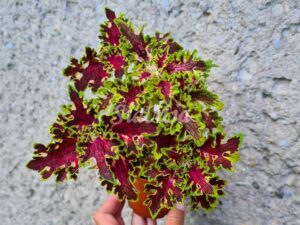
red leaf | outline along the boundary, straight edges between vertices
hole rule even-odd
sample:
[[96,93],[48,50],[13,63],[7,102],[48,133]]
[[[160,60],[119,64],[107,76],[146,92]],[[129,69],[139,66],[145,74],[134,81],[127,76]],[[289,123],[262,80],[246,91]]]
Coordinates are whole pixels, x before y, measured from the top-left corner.
[[161,90],[161,92],[165,97],[168,101],[169,100],[171,92],[171,83],[168,81],[161,81],[158,85]]
[[217,99],[218,98],[214,95],[205,90],[200,90],[202,91],[192,92],[190,94],[191,96],[194,101],[198,100],[204,102],[208,104],[214,104]]
[[210,184],[214,186],[217,190],[217,192],[219,196],[222,196],[226,193],[223,190],[224,185],[225,187],[226,182],[223,180],[218,178],[218,177],[214,177],[210,179]]
[[158,135],[160,136],[151,137],[150,139],[156,142],[158,152],[161,152],[161,148],[169,148],[166,152],[169,157],[177,162],[179,162],[182,158],[183,154],[180,153],[175,150],[174,147],[178,144],[176,140],[176,136],[168,135]]
[[208,194],[212,194],[213,192],[213,188],[211,184],[207,181],[206,177],[207,177],[203,171],[198,167],[195,165],[193,165],[189,170],[189,174],[190,182],[194,185],[200,188],[203,193]]
[[178,51],[182,49],[182,48],[178,43],[173,41],[174,40],[168,39],[167,44],[168,47],[169,45],[169,49],[168,53],[170,54],[174,54],[173,53]]
[[192,119],[187,111],[183,110],[183,108],[177,104],[173,106],[173,110],[172,111],[173,115],[177,116],[178,120],[190,134],[195,140],[199,140],[200,138],[199,132],[199,128],[196,122]]
[[159,69],[160,68],[164,67],[165,62],[168,55],[178,51],[182,49],[182,47],[176,42],[174,42],[172,38],[169,38],[169,33],[166,34],[162,36],[157,31],[156,35],[156,39],[158,42],[163,40],[163,44],[158,48],[165,49],[167,46],[168,48],[168,50],[163,52],[163,54],[159,56],[157,63]]
[[162,68],[164,65],[167,55],[167,54],[165,51],[159,58],[157,64],[158,68]]
[[210,209],[214,207],[218,198],[224,195],[223,187],[225,186],[225,181],[220,179],[217,177],[213,177],[212,179],[211,177],[210,183],[217,191],[218,195],[217,197],[209,195],[203,193],[197,196],[191,196],[192,202],[192,208],[194,209],[198,209],[201,204],[202,209],[203,208],[206,209]]
[[99,37],[101,39],[105,42],[110,44],[113,45],[119,45],[120,41],[120,37],[121,35],[119,30],[114,21],[114,20],[116,17],[116,16],[115,12],[107,8],[105,9],[107,20],[108,18],[109,22],[102,25],[101,26],[101,33]]
[[206,70],[206,66],[205,62],[200,60],[196,61],[193,60],[191,56],[190,59],[183,61],[178,61],[176,60],[168,64],[165,69],[166,69],[167,72],[171,74],[178,72],[183,72],[197,70],[204,71]]
[[186,86],[185,81],[183,78],[178,78],[180,79],[177,79],[180,84],[180,87],[183,91],[185,87]]
[[175,204],[182,201],[183,193],[181,189],[174,185],[181,182],[180,181],[176,176],[168,176],[166,177],[162,177],[158,178],[159,184],[159,186],[157,186],[149,184],[146,185],[146,189],[149,190],[155,190],[155,192],[154,193],[149,195],[149,197],[145,202],[149,207],[152,213],[152,215],[156,215],[160,210],[160,209],[164,207],[169,208],[173,207]]
[[150,77],[151,75],[151,73],[147,72],[143,72],[140,76],[139,80],[141,81]]
[[125,65],[125,61],[123,56],[121,55],[113,55],[108,57],[107,58],[108,62],[112,65],[115,70],[115,76],[119,78],[121,78],[124,73],[124,69],[123,69]]
[[197,209],[199,208],[199,204],[200,204],[202,208],[207,209],[207,210],[212,208],[212,206],[217,199],[216,197],[215,199],[215,197],[203,194],[204,195],[195,196],[191,196],[192,202],[193,203],[192,207],[193,209]]
[[123,199],[126,196],[129,200],[138,198],[137,197],[137,195],[133,186],[130,180],[129,175],[129,171],[133,169],[131,167],[129,163],[130,162],[127,162],[125,158],[121,157],[117,160],[113,160],[111,167],[111,169],[114,174],[119,181],[120,183],[120,185],[116,187],[115,191],[119,196],[119,197]]
[[214,140],[212,137],[208,138],[206,142],[203,145],[198,151],[200,155],[203,160],[207,160],[207,164],[210,166],[211,170],[214,170],[214,167],[218,167],[221,166],[226,169],[231,169],[232,167],[232,162],[228,157],[238,151],[238,147],[241,141],[239,137],[234,137],[230,139],[225,143],[221,144],[223,137],[221,134],[218,134],[216,138],[216,144],[217,145],[213,146],[214,142]]
[[205,112],[200,113],[202,114],[202,119],[203,119],[205,123],[207,128],[211,131],[212,131],[212,130],[215,126],[214,122],[211,115],[209,114],[211,113]]
[[87,144],[87,148],[84,150],[84,154],[82,157],[82,161],[84,162],[90,159],[90,158],[94,158],[96,160],[96,164],[98,168],[100,176],[112,182],[113,178],[113,177],[108,165],[106,161],[106,157],[109,156],[114,156],[114,152],[112,151],[112,147],[114,144],[110,141],[99,137],[92,141],[93,142]]
[[110,101],[113,96],[114,95],[110,94],[108,95],[103,99],[102,100],[99,106],[100,106],[100,109],[104,109],[109,105]]
[[128,40],[132,46],[131,50],[137,53],[140,58],[147,60],[148,58],[146,48],[146,44],[144,40],[143,34],[140,32],[141,33],[137,35],[132,28],[125,23],[123,22],[118,22],[118,26],[121,32]]
[[179,122],[182,122],[184,127],[191,135],[194,139],[198,140],[200,139],[199,132],[199,128],[195,121],[189,118],[189,119],[181,121]]
[[[71,61],[71,65],[70,65],[64,70],[64,74],[69,77],[74,81],[76,87],[78,91],[83,91],[85,90],[87,86],[91,87],[93,91],[95,91],[100,87],[102,86],[104,79],[108,77],[108,73],[103,69],[103,64],[99,62],[97,58],[96,57],[96,52],[90,48],[86,48],[86,56],[83,57],[80,63],[79,63],[77,59],[72,59]],[[81,76],[78,76],[77,73],[80,73]],[[84,64],[88,64],[87,66]]]
[[63,130],[63,127],[57,124],[53,124],[53,132],[55,141],[45,146],[41,144],[35,144],[35,150],[33,159],[27,165],[28,168],[38,171],[42,176],[45,179],[49,178],[54,172],[57,177],[57,181],[62,181],[66,178],[68,173],[72,178],[76,178],[76,173],[78,169],[78,158],[76,150],[76,146],[77,138],[72,136],[65,130]]
[[137,136],[135,135],[140,135],[144,133],[155,133],[156,131],[156,127],[158,127],[154,124],[145,122],[129,122],[123,121],[120,123],[116,124],[112,126],[112,130],[117,133],[120,134],[130,137]]
[[164,48],[168,46],[169,48],[168,52],[169,54],[173,54],[173,53],[182,49],[182,47],[176,42],[171,38],[169,37],[170,33],[167,33],[162,36],[160,36],[162,35],[158,32],[155,33],[156,39],[158,41],[164,40],[164,44],[160,47],[163,48]]
[[73,119],[69,121],[65,124],[68,126],[72,126],[75,125],[80,127],[90,125],[96,120],[94,115],[95,115],[94,111],[89,111],[85,108],[83,104],[83,100],[79,95],[77,92],[70,88],[69,90],[69,94],[71,99],[75,106],[75,110],[71,110],[70,114],[72,118]]
[[178,163],[179,163],[182,158],[184,154],[176,151],[174,150],[168,150],[167,153],[170,158],[174,160]]
[[129,107],[131,103],[136,103],[136,101],[137,95],[143,92],[143,88],[141,87],[136,86],[136,87],[129,88],[131,89],[127,92],[120,91],[120,93],[124,98],[124,104],[127,106],[125,107]]
[[151,137],[151,140],[155,141],[158,149],[165,148],[167,148],[172,147],[176,145],[176,136],[168,135],[158,135],[160,136]]

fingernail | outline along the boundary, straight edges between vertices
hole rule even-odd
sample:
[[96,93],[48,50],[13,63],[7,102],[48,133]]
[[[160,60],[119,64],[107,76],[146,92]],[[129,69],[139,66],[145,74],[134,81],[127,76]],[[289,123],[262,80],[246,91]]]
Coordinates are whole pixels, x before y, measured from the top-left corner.
[[183,204],[181,204],[177,203],[176,206],[177,209],[183,211],[184,213],[185,209]]

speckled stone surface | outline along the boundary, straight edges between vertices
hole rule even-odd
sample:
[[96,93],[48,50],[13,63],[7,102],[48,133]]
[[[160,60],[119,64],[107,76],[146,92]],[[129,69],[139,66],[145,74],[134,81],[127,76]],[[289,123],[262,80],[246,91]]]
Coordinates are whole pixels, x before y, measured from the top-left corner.
[[[171,0],[92,1],[76,0],[52,0],[34,1],[0,0],[0,125],[0,225],[7,225],[88,225],[93,224],[91,216],[94,211],[107,197],[106,192],[99,186],[96,171],[83,171],[77,181],[57,185],[53,179],[41,183],[38,174],[25,169],[25,164],[31,157],[32,151],[31,144],[35,141],[46,143],[49,139],[47,132],[49,125],[55,118],[61,104],[68,102],[66,85],[68,80],[60,73],[68,63],[70,56],[80,57],[86,44],[96,48],[98,44],[97,35],[100,23],[104,20],[104,7],[107,6],[119,12],[123,12],[138,25],[148,24],[145,32],[152,33],[156,30],[173,33],[174,38],[188,49],[198,49],[205,59],[212,58],[220,67],[213,69],[209,82],[210,88],[218,93],[226,104],[223,114],[225,118],[224,123],[229,135],[240,131],[245,134],[245,139],[241,152],[241,161],[236,164],[236,171],[232,174],[226,174],[230,182],[226,189],[228,193],[216,210],[209,214],[198,212],[187,213],[186,225],[300,225],[300,103],[300,0],[213,1]],[[128,225],[131,217],[130,210],[126,207],[123,214]]]

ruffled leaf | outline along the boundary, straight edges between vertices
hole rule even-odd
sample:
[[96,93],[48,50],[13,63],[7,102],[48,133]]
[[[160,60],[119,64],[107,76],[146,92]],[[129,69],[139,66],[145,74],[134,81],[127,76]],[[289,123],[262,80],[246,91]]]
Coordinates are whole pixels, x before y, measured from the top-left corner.
[[157,41],[163,41],[161,40],[165,41],[163,42],[164,44],[160,47],[163,48],[168,47],[168,53],[171,54],[172,54],[182,49],[182,47],[169,36],[170,34],[171,33],[167,33],[162,36],[161,35],[159,32],[156,32],[155,35]]
[[125,195],[129,200],[134,200],[138,197],[133,186],[130,180],[129,174],[130,170],[132,170],[131,166],[127,160],[123,157],[120,157],[120,158],[111,162],[111,169],[115,176],[118,180],[119,181],[119,185],[115,188],[115,191],[118,195],[120,199],[124,199]]
[[124,104],[128,109],[130,105],[131,104],[135,104],[136,102],[137,96],[143,92],[143,88],[138,86],[137,86],[130,88],[127,92],[121,91],[118,92],[124,97],[123,105]]
[[102,110],[107,108],[108,105],[109,107],[110,100],[114,97],[112,96],[114,95],[110,94],[106,96],[105,96],[104,100],[102,97],[101,99],[101,103],[99,105],[99,109]]
[[224,180],[218,178],[218,177],[214,177],[210,179],[210,183],[213,187],[215,191],[218,194],[211,196],[213,195],[208,195],[204,193],[202,193],[199,195],[193,195],[191,196],[192,202],[192,208],[195,209],[199,209],[201,205],[201,207],[206,210],[210,210],[214,208],[217,204],[219,198],[223,196],[225,194],[223,189],[226,183]]
[[167,53],[165,51],[163,54],[159,56],[157,63],[158,68],[162,68],[164,65],[167,57]]
[[218,99],[217,95],[213,94],[210,92],[206,90],[202,89],[203,90],[195,91],[191,92],[190,94],[192,98],[192,100],[196,101],[197,100],[201,101],[210,105],[212,105],[218,101]]
[[27,165],[28,168],[38,171],[41,175],[43,179],[48,179],[54,172],[57,181],[64,181],[69,173],[70,177],[75,179],[77,176],[78,167],[79,163],[78,156],[76,150],[76,146],[77,138],[69,134],[69,132],[60,125],[55,123],[52,127],[53,139],[55,140],[46,146],[42,144],[35,144],[34,147],[35,149],[33,159]]
[[206,175],[204,171],[195,165],[193,165],[189,170],[189,180],[191,184],[196,186],[197,187],[205,194],[213,194],[213,188],[208,179],[209,179],[209,175]]
[[147,134],[153,133],[157,132],[156,131],[157,126],[156,125],[152,123],[142,122],[129,122],[123,121],[120,123],[116,124],[112,126],[112,130],[117,133],[123,135],[131,137],[143,134],[144,133],[149,133]]
[[114,21],[116,19],[116,15],[115,12],[107,8],[105,10],[106,16],[108,20],[106,23],[101,25],[101,28],[99,38],[105,43],[107,43],[113,45],[118,46],[120,42],[120,38],[121,34],[119,30]]
[[84,151],[84,155],[82,157],[82,162],[84,162],[93,158],[96,160],[96,164],[99,171],[99,175],[103,178],[110,181],[113,181],[113,176],[110,169],[106,159],[109,156],[114,156],[115,154],[111,148],[115,145],[112,141],[99,137],[94,140],[88,143]]
[[169,37],[169,33],[166,34],[162,36],[157,32],[156,35],[156,39],[158,42],[159,43],[157,47],[163,49],[164,49],[163,53],[159,55],[158,56],[157,64],[158,68],[163,68],[165,65],[167,57],[172,54],[182,49],[182,48],[178,43],[173,41],[173,39]]
[[182,107],[177,104],[173,106],[173,112],[172,110],[173,115],[177,116],[178,120],[184,127],[186,131],[188,131],[193,138],[198,141],[200,138],[199,127],[196,122],[192,119],[188,112],[182,109]]
[[176,204],[182,202],[183,196],[182,190],[178,187],[177,188],[176,183],[180,183],[180,179],[175,176],[170,176],[172,177],[161,177],[157,178],[159,183],[158,184],[158,185],[147,184],[146,186],[146,190],[150,191],[150,189],[153,193],[149,195],[148,199],[144,202],[149,207],[152,217],[154,219],[162,208],[170,208]]
[[168,100],[169,100],[171,92],[171,87],[172,87],[170,82],[166,81],[161,81],[158,85],[161,90],[162,95]]
[[99,60],[97,57],[97,53],[93,50],[87,46],[86,50],[86,54],[79,63],[77,59],[71,59],[71,65],[70,65],[64,70],[64,74],[74,81],[76,88],[80,91],[84,91],[88,86],[92,88],[93,91],[95,91],[100,87],[103,85],[103,81],[109,76],[107,72],[104,70],[103,65]]
[[212,131],[212,130],[215,126],[215,122],[214,122],[212,117],[210,113],[206,112],[202,112],[201,114],[203,119],[205,123],[207,128],[211,131]]
[[149,138],[155,142],[158,149],[164,148],[168,148],[176,146],[177,142],[176,141],[176,136],[168,135],[158,135],[160,136],[150,137],[152,138]]
[[207,161],[207,165],[209,166],[211,170],[215,170],[215,168],[222,167],[225,169],[231,170],[233,169],[233,165],[232,164],[238,160],[238,148],[241,142],[241,136],[237,136],[232,138],[228,140],[224,143],[221,143],[223,137],[221,134],[217,134],[216,139],[216,144],[214,144],[214,139],[210,136],[204,144],[198,151],[202,159]]
[[132,46],[131,51],[133,51],[141,58],[145,60],[149,59],[148,58],[146,48],[146,43],[143,36],[142,32],[138,33],[140,34],[135,34],[134,30],[129,26],[127,24],[120,20],[117,21],[117,26],[118,26],[122,34],[123,35],[127,38],[131,45]]
[[112,131],[119,135],[119,136],[127,146],[127,151],[128,155],[131,154],[137,154],[137,147],[140,147],[144,145],[148,145],[149,144],[149,140],[145,139],[142,135],[147,133],[148,134],[155,133],[156,131],[156,125],[154,124],[142,122],[129,122],[123,121],[120,123],[112,125]]
[[142,81],[148,79],[151,75],[151,73],[147,72],[143,72],[140,76],[139,80]]
[[72,118],[65,124],[68,126],[72,126],[74,125],[79,127],[80,128],[83,126],[91,125],[95,120],[96,122],[95,116],[95,112],[92,110],[88,110],[83,104],[83,100],[76,91],[71,88],[69,90],[70,100],[74,103],[75,109],[71,110],[69,116]]
[[191,55],[191,57],[189,59],[185,60],[184,59],[179,61],[180,60],[175,60],[169,63],[165,68],[166,71],[170,74],[172,74],[178,72],[187,72],[195,70],[199,70],[203,72],[206,70],[206,65],[204,61],[200,60],[193,60]]
[[[184,155],[180,152],[176,150],[176,146],[178,143],[176,140],[176,136],[170,135],[161,135],[159,136],[149,138],[156,143],[157,148],[156,151],[158,154],[164,154],[164,156],[162,156],[163,160],[168,160],[172,159],[173,160],[177,163],[179,163],[183,156]],[[158,173],[158,175],[160,174],[162,173]],[[163,148],[163,152],[162,150]]]
[[119,78],[121,78],[124,73],[124,66],[126,65],[125,62],[124,57],[121,55],[119,55],[115,54],[117,55],[112,55],[107,57],[108,62],[111,64],[115,71],[115,76]]

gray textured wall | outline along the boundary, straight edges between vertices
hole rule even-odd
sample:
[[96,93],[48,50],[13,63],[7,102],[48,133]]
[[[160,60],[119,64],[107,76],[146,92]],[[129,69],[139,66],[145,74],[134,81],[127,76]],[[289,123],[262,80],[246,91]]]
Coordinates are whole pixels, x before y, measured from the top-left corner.
[[[300,62],[300,0],[283,1],[269,0],[242,1],[150,0],[113,1],[55,0],[33,1],[0,0],[0,115],[0,166],[0,224],[9,225],[92,224],[91,213],[106,199],[106,192],[98,186],[97,175],[94,171],[83,171],[77,183],[71,182],[57,186],[53,180],[41,183],[38,175],[24,168],[26,162],[30,159],[32,151],[31,145],[33,141],[47,142],[49,138],[47,134],[48,127],[60,109],[60,105],[68,101],[66,85],[67,81],[61,74],[61,70],[67,65],[70,56],[80,57],[85,45],[97,46],[98,24],[104,20],[103,6],[109,6],[118,12],[125,12],[137,25],[148,24],[146,32],[157,30],[173,32],[175,39],[189,49],[199,49],[205,59],[212,58],[219,66],[213,70],[209,81],[211,89],[217,92],[226,104],[223,114],[225,118],[224,122],[229,134],[241,131],[245,133],[245,139],[241,152],[241,161],[237,163],[235,173],[226,175],[231,182],[226,189],[228,193],[218,208],[210,214],[199,212],[188,213],[186,224],[219,225],[293,225],[300,224],[300,153],[299,129],[300,109],[300,84],[299,80]],[[126,208],[124,215],[129,222],[130,210]]]

